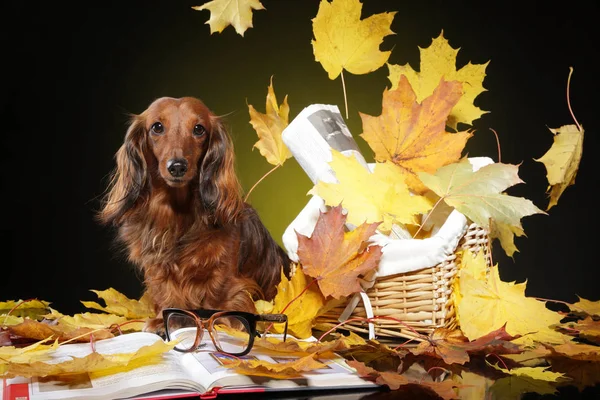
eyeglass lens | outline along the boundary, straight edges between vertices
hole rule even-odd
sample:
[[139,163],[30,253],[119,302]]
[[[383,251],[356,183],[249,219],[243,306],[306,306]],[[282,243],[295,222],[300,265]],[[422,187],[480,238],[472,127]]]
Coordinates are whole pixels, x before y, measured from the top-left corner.
[[[207,321],[204,321],[204,328],[210,329],[216,346],[219,351],[235,354],[244,352],[249,346],[251,334],[249,324],[245,318],[238,316],[219,316],[214,319],[211,326],[206,325]],[[175,338],[179,340],[175,347],[178,351],[189,351],[194,350],[194,344],[198,328],[196,324],[196,320],[191,316],[183,313],[173,313],[168,316],[166,326],[171,338]],[[203,341],[210,340],[208,334],[202,331],[200,334],[200,348],[204,345]]]

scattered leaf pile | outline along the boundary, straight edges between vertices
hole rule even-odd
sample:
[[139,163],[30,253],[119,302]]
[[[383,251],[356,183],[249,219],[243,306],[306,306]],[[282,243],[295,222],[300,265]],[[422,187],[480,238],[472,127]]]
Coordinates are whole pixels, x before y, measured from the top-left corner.
[[[302,340],[319,333],[319,340],[312,343],[290,339],[286,342],[264,335],[254,345],[299,358],[292,362],[275,364],[238,360],[227,365],[241,373],[285,379],[320,367],[334,352],[345,357],[358,373],[395,391],[447,399],[483,398],[518,399],[525,393],[552,394],[567,384],[582,389],[600,383],[600,302],[580,298],[576,304],[526,297],[526,283],[502,282],[499,265],[487,265],[483,253],[463,252],[451,296],[456,312],[457,328],[437,328],[429,335],[419,335],[420,341],[395,343],[363,338],[342,328],[319,330],[315,318],[363,290],[360,282],[377,269],[383,249],[369,240],[376,231],[388,235],[394,227],[420,238],[428,236],[427,216],[440,207],[456,210],[489,232],[491,240],[497,240],[509,257],[517,250],[514,238],[525,235],[521,219],[536,214],[546,215],[575,180],[583,150],[583,128],[578,122],[549,130],[555,135],[552,147],[538,160],[547,168],[549,204],[544,212],[527,199],[508,195],[507,190],[520,183],[519,166],[496,161],[475,170],[463,154],[468,142],[476,133],[471,124],[486,113],[473,103],[482,91],[487,63],[455,67],[458,50],[451,47],[442,32],[427,48],[421,48],[419,72],[407,65],[387,64],[391,86],[383,90],[381,116],[360,114],[364,139],[373,152],[374,168],[369,172],[352,158],[333,151],[331,164],[339,183],[318,182],[309,192],[324,199],[328,210],[321,212],[311,236],[298,235],[298,260],[290,279],[283,275],[273,302],[256,301],[258,313],[286,313],[289,318],[289,333]],[[99,366],[109,371],[140,357],[149,359],[171,349],[167,343],[137,354],[99,360],[94,352],[88,360],[75,360],[61,364],[45,364],[48,354],[67,342],[92,342],[141,329],[153,312],[146,299],[132,300],[111,288],[103,291],[92,290],[107,303],[81,302],[92,311],[68,317],[51,308],[49,302],[36,300],[0,302],[0,376],[35,376],[92,371]],[[391,27],[396,11],[362,17],[360,0],[320,0],[317,14],[312,20],[314,39],[310,40],[315,57],[332,80],[341,77],[348,116],[343,70],[353,74],[367,74],[385,66],[392,52],[379,49],[386,37],[394,34]],[[272,80],[268,87],[264,114],[249,104],[250,123],[260,139],[255,146],[275,170],[292,156],[281,136],[289,121],[288,96],[278,105]],[[213,0],[192,9],[210,11],[210,34],[232,25],[241,37],[252,24],[252,11],[266,9],[259,0]],[[548,303],[564,308],[554,312]],[[278,325],[265,328],[278,333]]]

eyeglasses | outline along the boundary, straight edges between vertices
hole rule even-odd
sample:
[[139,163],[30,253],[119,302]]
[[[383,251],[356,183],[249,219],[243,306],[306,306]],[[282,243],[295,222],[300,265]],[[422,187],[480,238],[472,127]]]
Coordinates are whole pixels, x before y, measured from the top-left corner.
[[221,352],[236,356],[242,356],[248,354],[253,346],[255,336],[260,336],[256,329],[257,322],[262,321],[276,323],[285,323],[283,340],[286,341],[288,323],[287,314],[256,314],[238,311],[204,310],[186,310],[174,308],[163,309],[163,317],[166,336],[168,341],[176,339],[180,341],[173,348],[180,352],[192,352],[206,345],[202,340],[206,329],[216,349]]

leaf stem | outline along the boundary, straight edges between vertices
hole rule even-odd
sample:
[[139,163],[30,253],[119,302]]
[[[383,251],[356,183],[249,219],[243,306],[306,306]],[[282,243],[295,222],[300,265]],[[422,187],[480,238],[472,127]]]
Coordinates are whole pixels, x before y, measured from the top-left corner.
[[568,107],[572,117],[580,132],[582,131],[582,129],[575,116],[572,110],[570,102],[570,93],[569,95],[570,89],[570,84],[571,76],[573,72],[573,67],[569,67],[570,70],[567,82],[567,90],[566,88],[567,93],[566,94]]
[[277,164],[270,170],[259,179],[252,187],[248,192],[245,197],[244,200],[244,202],[246,202],[251,193],[258,184],[274,171],[282,165],[283,164]]
[[497,145],[498,151],[498,162],[501,163],[501,148],[498,134],[497,133],[494,129],[490,128],[490,129],[494,134],[496,138]]
[[[284,314],[288,307],[297,299],[301,296],[314,284],[318,281],[318,278],[314,278],[309,284],[305,286],[305,287],[298,295],[288,302],[284,308],[280,311],[280,314]],[[272,322],[265,330],[265,335],[271,329],[274,324],[274,322]]]
[[347,96],[345,82],[343,71],[343,69],[340,74],[343,88],[344,100],[345,105],[346,119],[350,118],[349,117],[348,109]]

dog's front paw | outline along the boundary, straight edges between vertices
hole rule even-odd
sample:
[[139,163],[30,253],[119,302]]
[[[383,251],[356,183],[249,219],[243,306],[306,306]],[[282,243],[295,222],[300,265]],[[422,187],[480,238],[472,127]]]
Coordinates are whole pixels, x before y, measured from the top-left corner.
[[166,333],[164,327],[164,323],[162,318],[151,318],[147,320],[142,330],[145,332],[149,332],[154,333],[160,336],[164,339],[166,338]]

